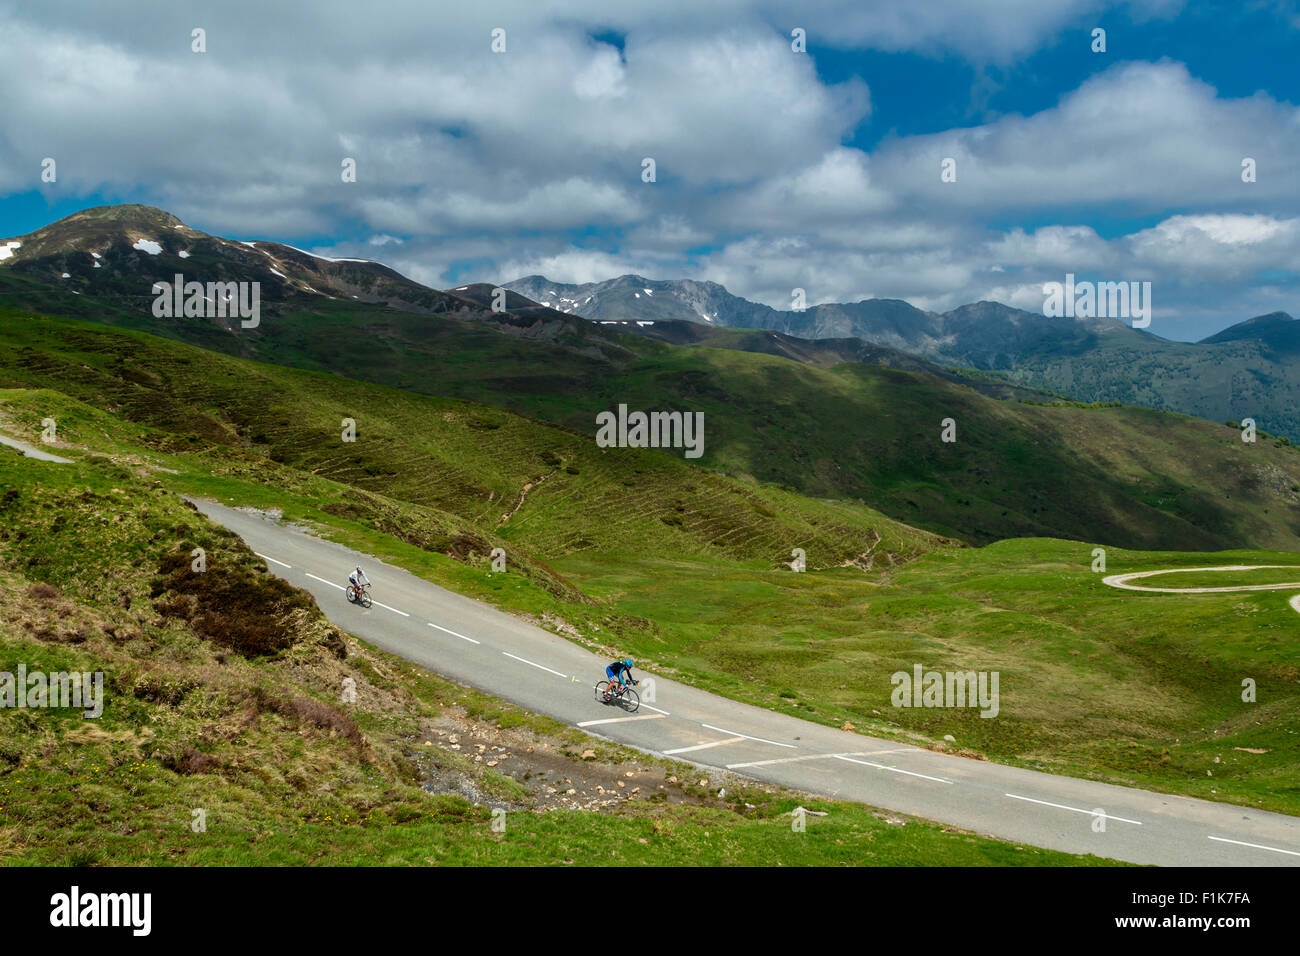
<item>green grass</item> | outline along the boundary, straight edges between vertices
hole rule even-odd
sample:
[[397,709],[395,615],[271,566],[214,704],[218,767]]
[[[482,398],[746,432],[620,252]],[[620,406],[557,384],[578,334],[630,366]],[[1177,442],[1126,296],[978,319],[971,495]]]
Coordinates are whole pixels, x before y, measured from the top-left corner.
[[[66,710],[7,711],[0,746],[0,865],[595,865],[1108,865],[1108,861],[1014,845],[850,804],[808,800],[778,789],[729,785],[726,801],[699,786],[677,787],[699,805],[661,800],[652,785],[689,769],[590,739],[576,730],[444,679],[352,639],[349,651],[310,601],[277,611],[290,641],[280,653],[245,658],[180,615],[160,613],[156,571],[197,543],[207,551],[208,576],[226,572],[252,591],[273,581],[243,544],[123,464],[88,455],[68,466],[37,462],[0,449],[0,671],[101,671],[107,704],[97,721]],[[632,767],[648,793],[604,812],[532,808],[525,784],[455,752],[419,746],[452,716],[493,733],[511,731],[586,768],[584,748],[618,773]],[[423,780],[430,769],[466,782],[482,796],[477,804],[453,792],[427,792]],[[806,833],[792,832],[790,812],[799,803],[829,815],[809,818]],[[357,703],[338,703],[343,677],[356,681]],[[494,832],[492,810],[507,809],[505,832]],[[191,829],[196,808],[206,814],[203,833]]]
[[[780,486],[811,497],[858,500],[897,521],[978,544],[1012,536],[1053,536],[1134,548],[1217,550],[1231,547],[1300,548],[1300,451],[1264,441],[1244,446],[1234,428],[1175,415],[1128,407],[1049,406],[997,400],[962,384],[915,372],[861,364],[821,368],[767,355],[724,348],[678,347],[601,327],[568,322],[533,334],[513,325],[408,314],[355,303],[319,301],[306,308],[290,303],[248,335],[230,336],[198,321],[161,322],[106,306],[101,318],[274,363],[495,406],[562,426],[590,439],[596,413],[624,402],[635,408],[703,411],[707,419],[704,464],[717,472]],[[107,385],[75,382],[88,355],[111,360],[122,338],[0,309],[0,319],[13,345],[2,372],[11,385],[56,385],[89,401]],[[223,410],[221,373],[210,390],[205,373],[214,356],[175,363],[149,340],[137,339],[131,353],[105,371],[129,376],[144,402],[157,385],[206,391]],[[270,455],[294,457],[309,437],[295,410],[278,401],[252,417],[234,401],[228,410],[245,439],[269,446]],[[426,470],[430,482],[457,479],[421,457],[433,450],[406,447],[398,462],[403,479]],[[336,379],[340,401],[317,403],[340,416],[376,408],[341,399],[370,394]],[[373,485],[392,473],[388,456],[356,475]],[[486,483],[463,493],[481,505],[498,502]],[[940,422],[950,417],[958,423],[957,443],[940,442]],[[382,423],[362,422],[362,435],[383,436]],[[321,419],[319,436],[338,433],[338,422]],[[163,426],[167,410],[150,406],[149,419]],[[477,436],[498,447],[507,432]],[[145,410],[129,405],[127,415],[144,416]],[[546,473],[538,461],[527,478]]]
[[[1300,761],[1300,617],[1287,605],[1288,591],[1171,596],[1126,592],[1103,586],[1086,544],[1027,538],[978,549],[933,552],[873,583],[840,569],[800,575],[681,562],[624,562],[615,567],[574,557],[557,564],[586,591],[629,614],[654,616],[664,641],[629,638],[629,651],[661,661],[709,689],[810,719],[884,735],[955,736],[953,748],[974,751],[1005,763],[1300,813],[1300,785],[1292,770]],[[1000,712],[996,719],[982,719],[976,710],[894,708],[890,675],[917,665],[940,671],[997,671],[1000,676]],[[1144,553],[1109,550],[1108,573],[1213,564],[1294,563],[1289,553]],[[1245,677],[1256,682],[1257,703],[1241,700]]]
[[[595,637],[596,644],[708,689],[837,726],[848,720],[860,731],[937,742],[951,734],[956,748],[1014,764],[1290,812],[1300,810],[1296,780],[1300,660],[1287,591],[1160,596],[1107,589],[1091,569],[1093,544],[1046,538],[1017,538],[978,549],[954,548],[858,505],[819,500],[709,473],[656,453],[603,453],[584,437],[484,407],[239,361],[90,326],[65,327],[56,345],[40,337],[41,320],[15,320],[18,347],[9,354],[8,383],[55,382],[82,402],[41,391],[14,391],[0,399],[0,418],[31,439],[46,408],[56,408],[64,436],[111,455],[165,487],[283,511],[287,517],[317,523],[327,534],[460,592]],[[1138,461],[1148,434],[1182,421],[1133,409],[1045,409],[998,404],[998,414],[1063,415],[1077,458],[1092,457],[1119,479],[1145,482],[1154,509],[1179,483],[1144,472]],[[999,671],[1002,712],[992,721],[967,711],[892,708],[890,674],[917,664],[929,669]],[[1229,564],[1289,564],[1289,552],[1131,552],[1111,547],[1107,573]],[[334,417],[353,407],[364,409],[369,444],[333,445]],[[1048,470],[1039,447],[988,438],[989,448],[1026,469]],[[1198,459],[1171,463],[1170,474],[1229,467],[1193,444]],[[485,545],[505,545],[515,574],[488,575]],[[1052,476],[1061,500],[1094,493],[1060,470]],[[549,470],[509,520],[500,524],[501,505]],[[781,565],[795,546],[807,548],[811,571],[798,575]],[[1097,415],[1122,437],[1117,450],[1105,446]],[[1216,442],[1208,425],[1193,423],[1186,435]],[[1257,703],[1240,700],[1246,678],[1257,683]],[[895,482],[922,479],[899,469]],[[457,552],[456,539],[482,542]],[[865,372],[843,369],[846,384]]]
[[787,798],[760,817],[744,817],[727,810],[649,805],[617,815],[567,811],[506,813],[503,832],[494,832],[490,810],[452,802],[420,821],[405,824],[347,821],[308,824],[248,819],[234,806],[209,815],[206,833],[190,833],[185,802],[174,801],[174,822],[138,826],[129,834],[104,833],[93,826],[74,827],[59,836],[83,843],[71,854],[65,847],[39,846],[21,860],[0,860],[33,865],[371,866],[868,866],[1100,866],[1116,864],[1091,856],[1077,856],[965,834],[919,820],[888,822],[864,807],[819,801],[806,808],[829,813],[825,818],[809,817],[804,833],[793,831],[790,812],[798,802]]

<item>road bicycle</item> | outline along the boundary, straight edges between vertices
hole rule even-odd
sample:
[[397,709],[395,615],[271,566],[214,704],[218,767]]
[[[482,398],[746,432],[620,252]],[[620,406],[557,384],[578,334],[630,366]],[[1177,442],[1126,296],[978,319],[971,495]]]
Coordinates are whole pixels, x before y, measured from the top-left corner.
[[370,583],[365,583],[359,587],[349,584],[346,590],[346,597],[349,602],[358,604],[365,608],[371,607],[373,602],[370,593]]
[[629,687],[617,681],[601,680],[595,686],[595,699],[606,704],[616,703],[630,713],[636,712],[640,705],[639,695]]

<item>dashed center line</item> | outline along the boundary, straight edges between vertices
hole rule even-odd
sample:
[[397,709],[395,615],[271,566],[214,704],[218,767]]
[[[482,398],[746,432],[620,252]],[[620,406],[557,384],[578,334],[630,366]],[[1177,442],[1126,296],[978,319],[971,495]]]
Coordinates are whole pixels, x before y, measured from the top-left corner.
[[734,736],[726,739],[707,742],[693,746],[662,751],[665,755],[669,755],[693,752],[731,743],[738,742],[746,738],[739,736]]
[[835,755],[837,759],[861,765],[869,766],[888,771],[951,785],[953,781],[949,780],[885,765],[870,761],[859,760],[843,755]]
[[501,652],[506,656],[539,669],[543,670],[561,677],[568,676],[552,669],[507,652]]
[[346,588],[335,583],[319,577],[308,572],[305,572],[306,576],[320,582],[340,590],[346,590]]
[[474,644],[481,644],[481,641],[471,638],[431,622],[426,622],[428,626],[440,630]]
[[729,735],[791,749],[797,749],[796,745],[778,742],[751,736],[728,730],[704,723],[701,723],[704,727]]
[[1300,852],[1293,851],[1224,838],[1209,835],[1208,840],[1239,845],[1264,850],[1295,856],[1300,856]]
[[1129,823],[1135,825],[1142,825],[1140,821],[1131,820],[1102,813],[1097,813],[1091,810],[1076,808],[1012,794],[1006,792],[1005,796],[1023,801],[1032,802],[1060,809],[1087,814],[1087,815]]
[[292,568],[292,566],[288,564],[258,552],[254,552],[254,554],[266,560],[286,568]]

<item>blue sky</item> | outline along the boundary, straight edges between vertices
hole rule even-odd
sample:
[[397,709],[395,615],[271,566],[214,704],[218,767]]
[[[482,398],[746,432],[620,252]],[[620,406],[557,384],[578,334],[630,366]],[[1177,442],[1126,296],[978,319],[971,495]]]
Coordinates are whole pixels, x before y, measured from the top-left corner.
[[[675,0],[541,4],[510,0],[484,8],[376,0],[363,8],[333,0],[294,10],[237,0],[216,7],[146,0],[118,12],[79,0],[52,0],[31,11],[0,0],[0,57],[23,82],[9,87],[0,138],[0,236],[18,236],[83,207],[124,201],[160,205],[201,230],[237,238],[268,238],[327,253],[377,258],[431,286],[504,281],[536,272],[558,281],[594,281],[623,273],[715,280],[737,293],[785,309],[796,286],[815,302],[894,296],[939,311],[982,298],[1041,309],[1043,284],[1072,273],[1081,278],[1152,281],[1155,333],[1190,340],[1265,311],[1300,313],[1300,12],[1294,2],[1186,5],[1173,0],[932,2],[925,0],[688,3]],[[39,181],[42,158],[57,159],[57,183]],[[358,182],[340,182],[339,162],[356,158]],[[792,28],[807,30],[807,54],[790,50]],[[941,159],[956,159],[957,182],[940,182]],[[1256,159],[1257,182],[1241,182],[1242,158]],[[1091,51],[1093,27],[1106,29],[1106,52]],[[491,51],[492,28],[506,29],[506,51]],[[641,180],[643,157],[657,162],[656,182]],[[193,29],[205,29],[206,52],[191,50]]]

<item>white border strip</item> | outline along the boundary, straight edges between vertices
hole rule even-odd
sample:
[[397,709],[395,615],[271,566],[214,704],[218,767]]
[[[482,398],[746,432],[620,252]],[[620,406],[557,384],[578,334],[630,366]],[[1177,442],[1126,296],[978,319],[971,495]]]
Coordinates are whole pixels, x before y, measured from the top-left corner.
[[743,734],[704,723],[701,725],[712,730],[732,736],[791,749],[798,749],[795,744],[783,743],[764,739]]
[[610,718],[594,720],[577,723],[576,726],[581,728],[598,725],[623,722],[653,719],[662,719],[666,715],[660,714],[651,714],[614,718]]
[[[770,765],[830,758],[845,755],[830,753],[784,758],[780,758],[749,762],[726,765],[726,770]],[[850,755],[864,755],[859,753]]]
[[737,736],[726,739],[703,743],[693,746],[661,751],[665,755],[670,755],[686,753],[707,749],[718,746],[738,742],[745,738]]

